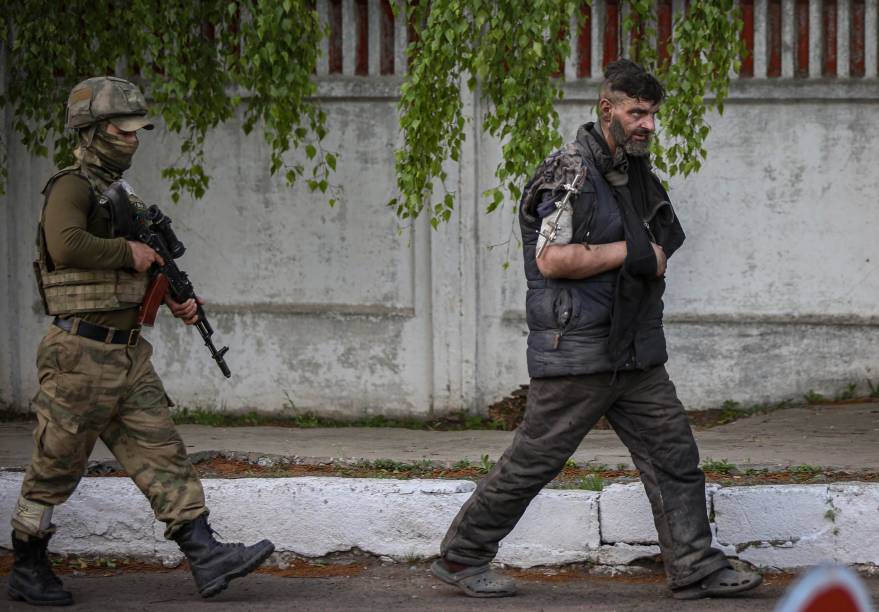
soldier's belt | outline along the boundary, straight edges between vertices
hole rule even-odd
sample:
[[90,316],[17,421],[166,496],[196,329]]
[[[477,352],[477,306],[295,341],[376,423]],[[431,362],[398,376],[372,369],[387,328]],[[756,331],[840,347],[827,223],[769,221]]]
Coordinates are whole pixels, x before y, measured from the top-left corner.
[[130,330],[119,330],[90,323],[81,319],[68,320],[57,317],[53,320],[53,324],[66,332],[93,340],[109,344],[118,344],[133,347],[137,345],[140,335],[141,328],[137,327]]

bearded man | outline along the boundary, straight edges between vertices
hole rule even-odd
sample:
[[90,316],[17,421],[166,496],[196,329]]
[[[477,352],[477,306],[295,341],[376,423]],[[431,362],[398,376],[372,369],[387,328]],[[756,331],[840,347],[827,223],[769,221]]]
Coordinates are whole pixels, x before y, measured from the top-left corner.
[[458,513],[442,542],[441,557],[431,566],[435,576],[475,597],[502,597],[516,593],[513,581],[489,568],[501,541],[516,525],[534,496],[556,476],[600,417],[605,416],[630,452],[651,504],[669,587],[677,599],[724,596],[758,587],[763,578],[739,561],[736,568],[712,542],[705,497],[705,481],[689,422],[663,364],[668,360],[662,322],[665,264],[685,238],[661,181],[652,173],[648,153],[657,113],[666,93],[656,78],[631,61],[621,60],[607,65],[598,103],[599,122],[581,126],[575,141],[547,158],[527,185],[519,209],[527,284],[526,310],[529,329],[527,360],[531,379],[525,415],[511,445]]
[[[99,203],[101,194],[129,168],[139,143],[137,130],[152,128],[143,94],[133,83],[114,77],[94,77],[75,85],[68,98],[66,127],[77,131],[76,163],[51,177],[43,190],[44,200],[37,236],[37,278],[46,314],[55,316],[37,351],[39,389],[32,402],[37,416],[33,453],[12,518],[14,562],[7,585],[9,597],[36,605],[70,605],[74,600],[54,573],[47,555],[48,542],[57,528],[52,523],[53,507],[69,499],[85,472],[87,460],[98,438],[102,440],[148,499],[157,519],[166,524],[165,537],[175,540],[189,562],[199,593],[206,598],[221,592],[230,580],[255,570],[275,549],[267,539],[248,547],[217,542],[207,521],[204,492],[169,413],[170,401],[151,362],[152,348],[137,326],[138,308],[147,290],[147,270],[162,258],[146,244],[117,235],[109,208]],[[165,298],[173,314],[189,326],[198,322],[197,306],[193,298],[181,304]]]

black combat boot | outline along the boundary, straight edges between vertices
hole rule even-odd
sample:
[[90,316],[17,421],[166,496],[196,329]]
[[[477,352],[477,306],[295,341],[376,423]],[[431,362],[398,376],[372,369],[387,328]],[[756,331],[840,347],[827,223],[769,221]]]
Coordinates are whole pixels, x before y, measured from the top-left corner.
[[273,553],[275,547],[269,540],[263,540],[252,546],[245,546],[239,543],[232,544],[220,543],[214,539],[212,531],[204,514],[181,527],[173,537],[188,561],[200,595],[205,598],[213,596],[225,589],[231,579],[246,575],[255,569]]
[[73,601],[71,593],[63,589],[62,581],[54,574],[46,551],[51,534],[41,538],[29,535],[27,541],[18,539],[13,530],[12,537],[14,560],[8,583],[8,595],[13,599],[35,605],[56,606],[72,605]]

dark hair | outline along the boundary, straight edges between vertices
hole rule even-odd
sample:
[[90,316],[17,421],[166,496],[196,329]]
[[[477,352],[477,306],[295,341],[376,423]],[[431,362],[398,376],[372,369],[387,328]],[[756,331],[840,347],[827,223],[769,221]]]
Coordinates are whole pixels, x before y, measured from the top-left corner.
[[662,102],[665,97],[665,91],[662,85],[654,76],[632,61],[627,59],[620,59],[607,65],[604,72],[604,82],[602,86],[602,93],[605,94],[609,91],[620,92],[632,98],[658,103]]

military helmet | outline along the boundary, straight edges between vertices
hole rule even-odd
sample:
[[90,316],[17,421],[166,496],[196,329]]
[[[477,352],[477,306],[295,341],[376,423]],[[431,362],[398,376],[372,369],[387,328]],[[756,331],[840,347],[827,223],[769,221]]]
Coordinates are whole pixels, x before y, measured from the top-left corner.
[[141,128],[153,129],[153,125],[147,117],[147,106],[145,98],[137,86],[121,78],[107,76],[89,78],[76,85],[69,94],[67,105],[66,127],[74,129],[86,127],[100,121],[108,120],[123,131],[134,131]]

